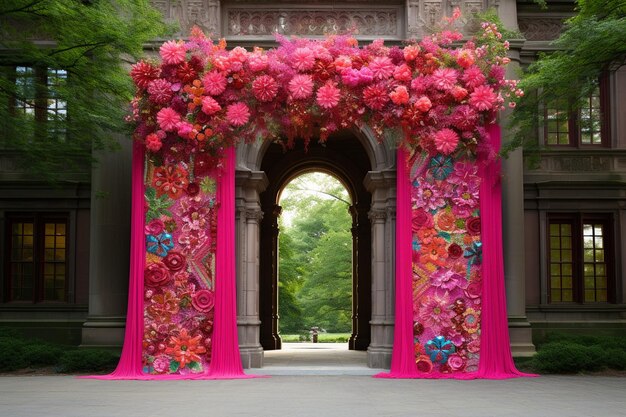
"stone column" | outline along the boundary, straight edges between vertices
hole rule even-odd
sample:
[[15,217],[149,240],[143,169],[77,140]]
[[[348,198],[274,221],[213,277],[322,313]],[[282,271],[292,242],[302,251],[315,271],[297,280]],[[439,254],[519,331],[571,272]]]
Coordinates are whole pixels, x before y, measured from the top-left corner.
[[88,315],[82,331],[82,346],[97,347],[120,347],[123,341],[128,295],[130,224],[131,176],[132,144],[130,138],[120,137],[121,150],[114,152],[98,152],[95,156],[98,160],[92,171],[90,227],[89,302]]
[[372,194],[372,205],[369,214],[371,225],[372,254],[372,317],[370,322],[371,328],[371,341],[367,351],[368,366],[374,368],[390,368],[393,341],[395,310],[395,220],[396,191],[395,186],[395,171],[369,172],[364,182],[365,186]]
[[236,194],[235,199],[236,211],[237,301],[237,316],[239,344],[243,367],[248,368],[252,367],[256,368],[262,367],[263,357],[263,349],[260,343],[259,292],[259,245],[260,225],[263,215],[259,201],[259,193],[267,187],[267,179],[264,173],[251,171],[236,171]]

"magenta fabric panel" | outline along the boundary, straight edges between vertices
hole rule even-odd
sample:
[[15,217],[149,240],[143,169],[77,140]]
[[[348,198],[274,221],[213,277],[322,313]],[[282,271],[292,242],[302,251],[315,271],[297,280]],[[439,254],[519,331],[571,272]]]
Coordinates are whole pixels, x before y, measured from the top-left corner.
[[383,378],[414,378],[419,377],[416,366],[413,350],[413,317],[411,261],[412,257],[411,244],[411,200],[410,196],[411,186],[406,167],[406,152],[402,147],[397,150],[397,172],[396,185],[397,189],[396,206],[396,260],[395,271],[396,293],[394,339],[390,372],[378,374],[374,377]]
[[239,350],[236,317],[236,296],[235,231],[235,174],[236,156],[234,147],[229,147],[225,152],[223,172],[218,179],[218,193],[217,197],[219,206],[218,215],[216,274],[219,278],[216,282],[215,320],[213,338],[213,351],[209,371],[209,375],[214,378],[247,378],[243,371]]
[[[483,258],[483,306],[482,311],[481,358],[477,375],[481,378],[496,379],[503,379],[524,376],[538,376],[524,373],[517,370],[511,356],[506,305],[506,296],[504,275],[502,237],[501,186],[501,167],[500,160],[495,159],[482,166],[481,172],[482,180],[480,191],[480,202],[481,218],[490,220],[482,223]],[[487,127],[490,139],[490,148],[497,152],[500,148],[501,138],[500,128],[496,123]]]

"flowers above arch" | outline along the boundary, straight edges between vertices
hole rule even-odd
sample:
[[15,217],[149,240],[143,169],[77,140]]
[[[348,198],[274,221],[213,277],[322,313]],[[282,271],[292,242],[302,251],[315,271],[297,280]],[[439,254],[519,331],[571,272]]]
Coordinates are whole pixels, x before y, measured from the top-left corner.
[[[455,30],[445,30],[404,46],[386,47],[381,39],[361,47],[354,37],[333,35],[320,40],[278,37],[279,47],[268,50],[254,48],[251,52],[239,46],[227,51],[225,41],[215,43],[194,27],[188,41],[168,41],[160,47],[161,63],[141,61],[132,67],[131,74],[137,88],[131,119],[136,122],[135,139],[144,142],[149,152],[163,156],[203,152],[218,156],[222,148],[244,141],[287,139],[288,146],[297,136],[309,141],[315,134],[323,141],[332,133],[341,129],[368,125],[381,141],[387,130],[402,131],[400,143],[413,148],[419,148],[433,155],[474,154],[480,151],[485,135],[482,126],[494,119],[508,97],[522,94],[515,81],[504,79],[508,43],[503,41],[495,25],[484,22],[482,33],[467,41]],[[450,28],[459,14],[455,12],[454,17],[446,20]]]

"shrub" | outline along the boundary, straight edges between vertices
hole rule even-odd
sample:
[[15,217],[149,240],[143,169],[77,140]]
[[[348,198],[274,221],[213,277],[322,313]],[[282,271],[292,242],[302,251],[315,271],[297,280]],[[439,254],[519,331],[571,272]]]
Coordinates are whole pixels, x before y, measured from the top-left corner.
[[78,349],[64,352],[61,356],[58,362],[58,372],[93,372],[112,371],[118,363],[119,355],[109,350],[97,349]]
[[0,371],[12,371],[24,368],[29,364],[25,361],[23,353],[26,346],[26,342],[19,338],[5,337],[4,336],[0,338]]
[[606,367],[605,354],[605,350],[598,346],[586,346],[570,342],[560,341],[562,342],[553,342],[543,345],[534,358],[534,368],[541,373],[575,373],[587,371],[598,371]]
[[64,350],[57,346],[46,344],[29,344],[24,347],[23,354],[24,361],[31,366],[49,366],[56,365]]

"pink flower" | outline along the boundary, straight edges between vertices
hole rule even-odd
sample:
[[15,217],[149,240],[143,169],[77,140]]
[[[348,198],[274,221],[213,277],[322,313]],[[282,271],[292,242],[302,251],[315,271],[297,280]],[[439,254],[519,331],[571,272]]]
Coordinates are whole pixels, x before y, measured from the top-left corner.
[[433,84],[436,88],[443,91],[451,89],[457,81],[458,75],[457,71],[453,69],[449,68],[439,68],[432,73]]
[[454,194],[452,199],[456,207],[461,210],[466,209],[471,209],[475,208],[478,204],[479,200],[479,189],[480,181],[473,181],[470,183],[463,183],[454,188]]
[[450,270],[441,269],[431,275],[431,285],[435,287],[450,291],[451,290],[458,287],[465,288],[466,282],[464,277]]
[[334,64],[337,70],[337,71],[342,72],[343,70],[350,69],[352,66],[352,61],[350,57],[343,55],[341,55],[335,59]]
[[274,78],[268,75],[262,75],[264,76],[257,77],[252,84],[252,91],[255,97],[260,101],[264,102],[268,102],[272,100],[276,95],[278,90],[278,86]]
[[446,202],[438,188],[431,184],[427,183],[422,183],[418,188],[416,197],[415,202],[417,208],[422,208],[428,211],[432,211],[444,206]]
[[244,63],[248,58],[248,53],[245,48],[241,47],[238,46],[231,50],[229,56],[229,60],[232,62],[237,62]]
[[195,309],[201,312],[208,312],[214,307],[215,297],[213,292],[208,290],[203,289],[195,292],[192,297],[192,304]]
[[150,100],[156,104],[166,104],[171,100],[173,96],[172,85],[167,80],[159,78],[154,80],[149,83],[147,90],[150,95]]
[[172,131],[176,128],[181,119],[181,115],[174,110],[174,109],[167,107],[160,110],[157,114],[157,121],[161,129],[167,132]]
[[130,74],[133,80],[138,87],[143,88],[147,88],[150,82],[155,79],[158,78],[161,72],[160,68],[158,68],[144,61],[140,61],[132,66]]
[[432,104],[429,98],[425,96],[421,96],[423,97],[418,98],[415,103],[415,107],[420,111],[423,112],[427,112],[432,106]]
[[388,78],[393,75],[395,67],[393,63],[390,58],[386,57],[375,57],[369,64],[369,69],[374,73],[374,78],[379,79],[383,79]]
[[202,112],[203,112],[208,115],[212,115],[221,110],[221,106],[219,104],[216,100],[209,96],[206,96],[202,98]]
[[189,136],[193,129],[193,125],[187,121],[183,121],[179,123],[177,127],[177,131],[178,135],[182,138],[188,139],[191,137]]
[[225,90],[227,83],[226,77],[222,73],[218,71],[213,71],[206,74],[203,78],[203,83],[205,91],[209,94],[215,96],[221,94]]
[[393,75],[396,80],[401,81],[408,81],[412,79],[412,74],[411,70],[408,65],[404,64],[401,65],[395,68],[394,73]]
[[358,85],[360,81],[359,71],[355,69],[350,68],[345,70],[342,73],[342,79],[343,83],[350,87],[354,87]]
[[451,370],[454,371],[460,371],[464,367],[465,363],[464,359],[456,353],[449,356],[448,359],[447,363]]
[[473,53],[470,50],[466,49],[462,49],[459,53],[457,57],[457,62],[460,66],[464,68],[468,68],[474,64],[475,60]]
[[456,101],[460,101],[464,99],[467,95],[468,94],[467,90],[459,86],[454,86],[450,92],[455,99]]
[[160,54],[164,63],[169,64],[177,64],[181,63],[185,61],[186,53],[186,49],[185,44],[181,41],[173,41],[173,40],[164,43],[160,48]]
[[478,86],[470,95],[469,103],[477,109],[481,111],[491,109],[497,100],[497,96],[494,92],[491,87],[487,86]]
[[449,322],[454,315],[453,311],[449,305],[449,301],[447,297],[432,296],[425,299],[419,308],[419,320],[425,327],[441,329],[443,327]]
[[372,85],[366,88],[363,93],[363,100],[367,106],[374,110],[380,110],[384,107],[388,100],[387,89],[383,86],[378,84],[376,85]]
[[289,90],[291,94],[294,99],[305,99],[312,95],[313,87],[313,81],[310,75],[300,74],[294,76],[289,83]]
[[145,225],[144,230],[145,234],[150,235],[158,235],[164,231],[165,229],[165,225],[162,220],[158,219],[154,219],[149,222],[149,223]]
[[389,94],[390,97],[393,103],[397,105],[400,105],[408,103],[409,99],[409,94],[406,87],[404,86],[398,86],[394,91]]
[[322,107],[328,109],[335,107],[339,103],[340,97],[340,91],[337,87],[335,83],[331,82],[327,82],[326,84],[318,89],[317,96],[317,103]]
[[292,64],[293,68],[299,71],[303,72],[312,69],[315,63],[315,56],[313,51],[307,47],[302,48],[297,48],[291,55]]
[[420,50],[420,46],[416,44],[412,45],[409,45],[404,48],[403,52],[405,60],[409,61],[413,61],[418,57]]
[[145,144],[147,149],[153,152],[157,152],[161,149],[162,145],[162,143],[160,139],[156,134],[152,133],[148,135],[147,135],[145,139]]
[[374,74],[370,68],[366,67],[362,67],[359,71],[358,73],[359,77],[359,83],[364,84],[370,83],[374,78]]
[[475,66],[471,66],[465,70],[461,78],[469,88],[474,88],[481,85],[485,83],[486,79],[479,67]]
[[248,59],[248,65],[253,72],[257,72],[262,71],[267,68],[268,64],[268,60],[267,55],[260,53],[255,53],[250,55]]
[[155,358],[152,364],[153,367],[155,371],[156,372],[160,374],[164,373],[168,371],[170,367],[170,361],[168,357],[164,355],[160,355]]
[[443,154],[448,155],[455,151],[459,141],[459,137],[457,133],[450,129],[444,128],[436,133],[434,139],[435,145],[437,150]]
[[241,126],[247,123],[250,116],[249,107],[244,103],[240,102],[238,103],[232,104],[227,107],[226,117],[229,123],[234,126]]

